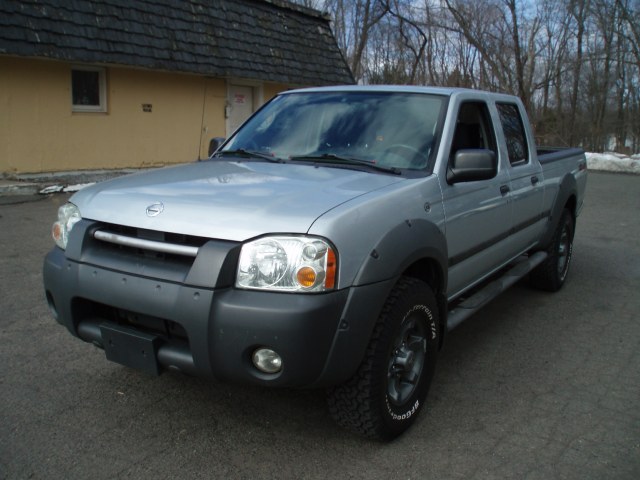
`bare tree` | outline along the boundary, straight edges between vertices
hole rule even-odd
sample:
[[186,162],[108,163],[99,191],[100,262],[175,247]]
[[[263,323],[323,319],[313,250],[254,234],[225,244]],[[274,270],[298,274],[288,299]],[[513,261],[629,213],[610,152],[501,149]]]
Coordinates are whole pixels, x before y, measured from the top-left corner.
[[429,84],[468,87],[507,92],[520,96],[532,117],[537,134],[547,141],[564,144],[581,144],[592,149],[605,149],[613,138],[619,150],[629,143],[636,151],[640,146],[640,0],[302,0],[297,0],[301,5],[329,12],[337,41],[357,81],[364,83],[394,83]]

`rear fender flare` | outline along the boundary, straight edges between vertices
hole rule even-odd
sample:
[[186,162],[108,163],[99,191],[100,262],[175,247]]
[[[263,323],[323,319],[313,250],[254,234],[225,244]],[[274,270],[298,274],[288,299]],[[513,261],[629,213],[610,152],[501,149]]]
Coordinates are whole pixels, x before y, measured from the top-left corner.
[[[549,221],[540,241],[540,246],[543,250],[549,247],[554,237],[554,233],[561,218],[562,212],[570,202],[572,197],[576,199],[577,193],[577,183],[575,177],[570,174],[566,174],[561,182],[555,202],[551,209],[551,214],[549,218]],[[571,215],[575,221],[576,213],[575,209],[571,209]]]

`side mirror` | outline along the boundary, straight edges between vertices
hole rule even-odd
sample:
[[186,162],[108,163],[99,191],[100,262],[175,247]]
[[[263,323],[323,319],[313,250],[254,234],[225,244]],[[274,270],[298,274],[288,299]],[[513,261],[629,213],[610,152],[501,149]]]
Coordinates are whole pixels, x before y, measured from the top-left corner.
[[225,138],[221,137],[216,137],[212,138],[209,145],[208,154],[209,158],[225,141]]
[[497,161],[495,152],[484,149],[461,149],[456,152],[452,161],[451,161],[447,171],[447,182],[451,184],[461,182],[465,182],[490,179],[496,176],[497,172]]

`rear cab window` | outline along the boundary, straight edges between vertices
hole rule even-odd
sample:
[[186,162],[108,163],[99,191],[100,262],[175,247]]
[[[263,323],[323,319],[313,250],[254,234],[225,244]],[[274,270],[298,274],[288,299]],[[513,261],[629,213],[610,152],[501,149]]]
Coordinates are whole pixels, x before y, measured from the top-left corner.
[[497,103],[496,105],[499,115],[501,124],[505,138],[509,161],[512,166],[524,165],[529,162],[529,151],[525,129],[519,110],[516,104],[510,103]]

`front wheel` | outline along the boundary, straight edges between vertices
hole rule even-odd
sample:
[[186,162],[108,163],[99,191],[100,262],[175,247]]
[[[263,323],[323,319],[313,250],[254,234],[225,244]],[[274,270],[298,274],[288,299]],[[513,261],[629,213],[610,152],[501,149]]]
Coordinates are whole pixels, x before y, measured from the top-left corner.
[[407,277],[402,277],[391,292],[377,321],[363,361],[355,375],[344,384],[330,390],[328,394],[328,401],[331,414],[340,425],[363,435],[380,440],[390,440],[404,432],[415,420],[425,401],[435,368],[439,339],[439,317],[436,300],[430,287],[422,281]]
[[565,281],[569,270],[572,254],[574,231],[574,220],[569,210],[565,209],[562,213],[560,220],[556,229],[552,243],[549,250],[547,259],[532,271],[530,275],[530,283],[536,288],[552,292],[558,291],[563,285]]

